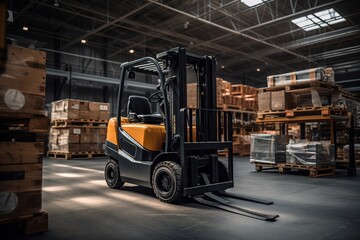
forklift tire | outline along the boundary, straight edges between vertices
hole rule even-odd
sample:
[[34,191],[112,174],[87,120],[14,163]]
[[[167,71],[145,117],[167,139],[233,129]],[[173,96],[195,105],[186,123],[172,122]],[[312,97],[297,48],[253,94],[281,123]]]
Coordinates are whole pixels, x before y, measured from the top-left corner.
[[181,169],[180,165],[174,162],[170,161],[163,161],[156,165],[152,175],[152,184],[153,190],[155,194],[158,199],[164,202],[173,203],[181,199],[182,196],[181,191],[182,186],[181,179]]
[[109,159],[108,163],[106,164],[105,171],[105,179],[108,186],[113,189],[117,189],[123,186],[124,184],[124,183],[121,179],[120,175],[119,166],[117,162],[113,159]]
[[219,182],[223,182],[228,181],[228,171],[224,163],[220,161],[218,163]]

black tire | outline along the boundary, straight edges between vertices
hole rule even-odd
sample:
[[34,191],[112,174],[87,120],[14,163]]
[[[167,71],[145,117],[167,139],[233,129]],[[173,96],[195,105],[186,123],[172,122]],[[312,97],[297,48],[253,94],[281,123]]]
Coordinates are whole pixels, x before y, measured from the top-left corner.
[[[218,180],[219,182],[223,182],[228,181],[228,171],[224,163],[220,161],[218,161]],[[210,179],[211,171],[211,166],[209,165],[205,166],[199,171],[205,173],[206,173],[209,179]],[[199,174],[199,178],[200,180],[202,185],[206,184],[205,183],[202,177],[201,178]]]
[[180,165],[174,162],[168,161],[163,161],[156,165],[152,175],[152,184],[153,190],[157,198],[163,202],[172,203],[176,202],[180,200],[182,196],[181,192],[182,190],[181,173],[181,169]]
[[124,184],[124,183],[121,179],[120,175],[119,166],[117,162],[113,159],[109,159],[108,163],[106,165],[104,173],[105,173],[105,179],[108,186],[113,189],[117,189],[123,186]]
[[228,181],[228,171],[223,162],[219,161],[218,164],[219,181],[220,182]]

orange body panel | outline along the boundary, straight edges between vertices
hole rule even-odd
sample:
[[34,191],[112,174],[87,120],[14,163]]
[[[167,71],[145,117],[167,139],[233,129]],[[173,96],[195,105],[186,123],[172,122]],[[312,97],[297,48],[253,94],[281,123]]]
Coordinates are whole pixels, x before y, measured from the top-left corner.
[[[166,134],[164,125],[158,125],[139,123],[129,123],[126,118],[121,118],[121,126],[126,132],[128,134],[137,142],[146,149],[150,151],[161,151],[162,147],[165,142]],[[117,139],[116,122],[116,118],[111,118],[108,123],[107,136],[107,140],[117,145],[118,145]]]
[[[114,117],[109,119],[107,129],[107,138],[106,140],[118,146],[117,135],[117,119]],[[124,118],[121,118],[121,122],[123,119]]]

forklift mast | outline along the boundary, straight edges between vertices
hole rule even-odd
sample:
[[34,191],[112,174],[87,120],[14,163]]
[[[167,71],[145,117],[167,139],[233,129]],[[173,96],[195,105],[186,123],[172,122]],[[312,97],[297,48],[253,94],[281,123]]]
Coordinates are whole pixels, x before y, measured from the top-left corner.
[[[180,135],[182,123],[181,116],[182,109],[187,108],[187,68],[192,68],[196,76],[197,96],[197,109],[217,110],[216,87],[216,79],[215,75],[216,65],[216,59],[210,56],[200,56],[193,54],[187,53],[185,49],[179,47],[157,54],[157,59],[161,61],[167,73],[167,77],[165,77],[165,82],[170,111],[170,124],[172,128],[172,145],[175,145],[176,139]],[[216,122],[214,121],[216,117],[205,120],[204,112],[200,112],[200,121],[197,127],[198,127],[199,133],[207,133],[206,139],[204,138],[204,134],[200,134],[204,141],[214,141],[216,138]],[[172,149],[176,153],[178,149]]]
[[[157,59],[161,61],[166,74],[165,83],[169,105],[171,136],[170,151],[178,154],[180,159],[180,164],[183,170],[184,196],[189,195],[201,194],[205,191],[215,191],[222,190],[233,187],[232,131],[232,118],[230,112],[222,111],[217,111],[216,79],[215,75],[216,65],[216,59],[210,56],[200,56],[188,53],[184,48],[174,48],[169,51],[158,54]],[[187,69],[192,69],[195,74],[197,90],[197,108],[187,108]],[[221,176],[219,168],[218,150],[227,150],[228,155],[227,160],[227,177]],[[210,184],[199,184],[200,180],[199,175],[205,168],[210,179]]]

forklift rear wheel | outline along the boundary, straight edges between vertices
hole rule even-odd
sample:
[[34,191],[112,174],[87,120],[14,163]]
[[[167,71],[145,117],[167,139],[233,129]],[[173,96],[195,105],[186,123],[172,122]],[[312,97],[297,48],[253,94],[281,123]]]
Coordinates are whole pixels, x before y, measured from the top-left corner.
[[117,189],[123,186],[124,184],[124,183],[121,179],[120,175],[119,166],[117,162],[113,159],[109,159],[108,163],[106,164],[105,171],[105,179],[107,184],[110,188]]
[[171,203],[178,201],[181,197],[181,169],[180,165],[174,162],[168,161],[164,161],[157,164],[153,172],[152,179],[152,183],[154,192],[157,198],[164,202]]

